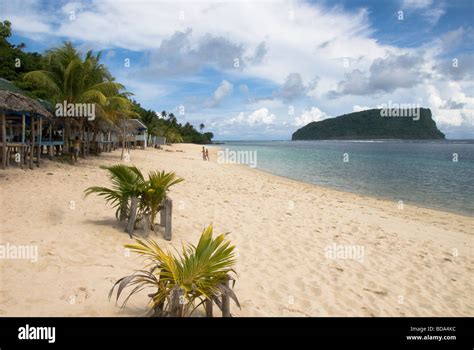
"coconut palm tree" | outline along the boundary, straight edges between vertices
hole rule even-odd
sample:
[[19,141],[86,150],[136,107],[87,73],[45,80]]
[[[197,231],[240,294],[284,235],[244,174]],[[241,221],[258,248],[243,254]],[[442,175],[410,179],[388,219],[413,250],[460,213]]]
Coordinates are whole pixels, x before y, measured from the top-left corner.
[[137,239],[135,244],[129,244],[124,246],[147,259],[148,263],[145,268],[118,280],[111,289],[109,295],[109,300],[116,290],[116,302],[126,287],[134,287],[123,302],[122,307],[126,305],[131,296],[145,289],[151,288],[155,291],[150,296],[149,310],[155,316],[172,316],[177,317],[190,316],[200,306],[206,302],[214,302],[221,308],[219,298],[225,293],[240,307],[238,300],[232,289],[227,286],[227,280],[233,280],[234,268],[236,261],[235,248],[226,238],[226,234],[221,234],[213,238],[213,226],[204,229],[197,245],[186,244],[177,255],[169,251],[165,251],[153,240],[141,240]]
[[[47,52],[45,58],[46,61],[44,70],[33,71],[25,74],[24,79],[41,88],[47,91],[51,97],[50,100],[53,104],[66,102],[67,103],[96,103],[99,109],[107,104],[108,98],[115,96],[124,89],[123,85],[115,82],[107,68],[102,64],[100,64],[100,53],[94,56],[91,51],[87,52],[83,60],[80,54],[71,42],[65,42],[61,47],[55,48]],[[69,149],[68,141],[70,133],[71,122],[69,118],[65,118],[65,151]],[[79,122],[82,129],[83,118],[80,118]]]
[[169,127],[165,130],[164,135],[169,143],[179,143],[183,142],[183,138],[181,134],[177,131],[171,127]]
[[149,137],[150,139],[153,136],[159,136],[160,132],[160,125],[157,113],[151,110],[144,110],[144,111],[140,113],[140,119],[147,128]]
[[205,128],[205,124],[201,123],[199,126],[201,132],[201,134],[204,128]]

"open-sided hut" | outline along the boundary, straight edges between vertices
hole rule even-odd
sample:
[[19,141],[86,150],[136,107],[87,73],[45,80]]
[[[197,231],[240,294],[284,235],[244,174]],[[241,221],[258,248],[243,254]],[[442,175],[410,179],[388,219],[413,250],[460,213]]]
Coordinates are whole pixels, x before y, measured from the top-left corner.
[[140,120],[136,119],[125,119],[120,124],[120,128],[124,130],[122,132],[125,137],[125,141],[127,144],[124,148],[134,148],[139,147],[143,148],[143,149],[147,147],[148,129]]
[[27,156],[29,156],[29,168],[33,169],[33,159],[36,153],[36,161],[38,168],[40,163],[42,149],[43,127],[44,121],[47,119],[51,130],[52,120],[52,115],[42,104],[37,101],[19,93],[7,90],[0,90],[0,120],[1,136],[0,140],[2,168],[5,169],[9,164],[13,155],[15,161],[20,163],[21,168],[27,163]]

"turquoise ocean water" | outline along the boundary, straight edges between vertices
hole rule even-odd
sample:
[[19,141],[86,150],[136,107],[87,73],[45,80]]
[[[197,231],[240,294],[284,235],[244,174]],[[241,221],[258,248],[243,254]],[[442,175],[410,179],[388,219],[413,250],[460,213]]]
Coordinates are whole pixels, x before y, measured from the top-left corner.
[[257,159],[256,168],[274,174],[313,184],[355,193],[397,201],[402,200],[407,204],[412,204],[474,216],[474,140],[424,141],[375,140],[369,141],[227,141],[218,147],[235,151],[247,151],[256,152]]

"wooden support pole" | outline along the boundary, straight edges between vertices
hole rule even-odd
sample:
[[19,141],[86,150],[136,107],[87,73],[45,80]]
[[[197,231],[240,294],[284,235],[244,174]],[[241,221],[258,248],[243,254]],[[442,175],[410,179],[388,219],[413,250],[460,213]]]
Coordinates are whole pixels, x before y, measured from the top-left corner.
[[170,241],[171,241],[172,237],[172,201],[170,198],[166,198],[165,201],[165,236],[165,240]]
[[25,168],[24,167],[25,161],[26,148],[25,145],[25,141],[26,135],[25,137],[26,125],[26,118],[24,114],[22,116],[22,126],[21,145],[21,159],[20,165],[21,163],[21,169]]
[[131,197],[131,204],[130,215],[126,231],[129,233],[131,239],[133,233],[136,220],[138,205],[138,198],[136,197]]
[[7,148],[6,129],[6,118],[4,113],[1,113],[0,117],[1,119],[1,129],[3,146],[2,149],[2,169],[6,169],[7,159]]
[[41,166],[40,165],[40,162],[42,150],[42,118],[40,117],[38,117],[38,141],[37,160],[37,167]]
[[[222,317],[229,317],[231,316],[230,311],[230,298],[227,291],[222,294]],[[225,283],[224,283],[228,290],[230,287],[229,279],[227,279]]]
[[54,121],[50,120],[49,129],[49,159],[51,160],[53,157],[53,149],[54,147],[52,143],[52,128],[53,122]]
[[29,163],[29,167],[32,171],[33,167],[33,160],[35,135],[35,126],[34,128],[35,121],[33,116],[31,116],[31,135],[30,139],[31,139],[30,149],[29,156],[30,154]]

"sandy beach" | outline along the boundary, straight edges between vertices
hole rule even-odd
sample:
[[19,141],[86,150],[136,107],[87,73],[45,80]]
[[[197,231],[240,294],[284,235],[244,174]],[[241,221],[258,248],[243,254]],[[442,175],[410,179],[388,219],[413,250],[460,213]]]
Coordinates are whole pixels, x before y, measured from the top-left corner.
[[[186,180],[171,189],[170,196],[174,202],[172,243],[166,242],[161,234],[149,236],[164,246],[180,247],[182,242],[196,242],[203,228],[212,223],[216,232],[230,232],[229,237],[238,249],[237,279],[235,291],[242,305],[240,310],[232,304],[232,313],[237,316],[474,316],[474,218],[413,206],[407,203],[400,210],[397,203],[323,188],[272,175],[240,165],[216,163],[217,148],[210,148],[211,162],[202,162],[199,145],[177,144],[162,149],[133,150],[129,161],[146,172],[157,169],[175,172]],[[128,307],[123,310],[107,297],[114,281],[142,267],[141,258],[128,254],[123,245],[132,242],[114,216],[114,210],[107,206],[102,198],[95,196],[83,197],[83,190],[92,185],[108,185],[107,173],[98,166],[120,163],[120,150],[83,160],[74,166],[45,160],[40,168],[24,171],[13,167],[0,172],[0,205],[2,209],[0,244],[23,245],[37,245],[39,254],[36,262],[17,259],[0,259],[0,316],[142,316],[147,302],[146,292],[132,299]],[[328,247],[357,246],[363,248],[363,254],[355,258],[340,258],[328,256]]]

